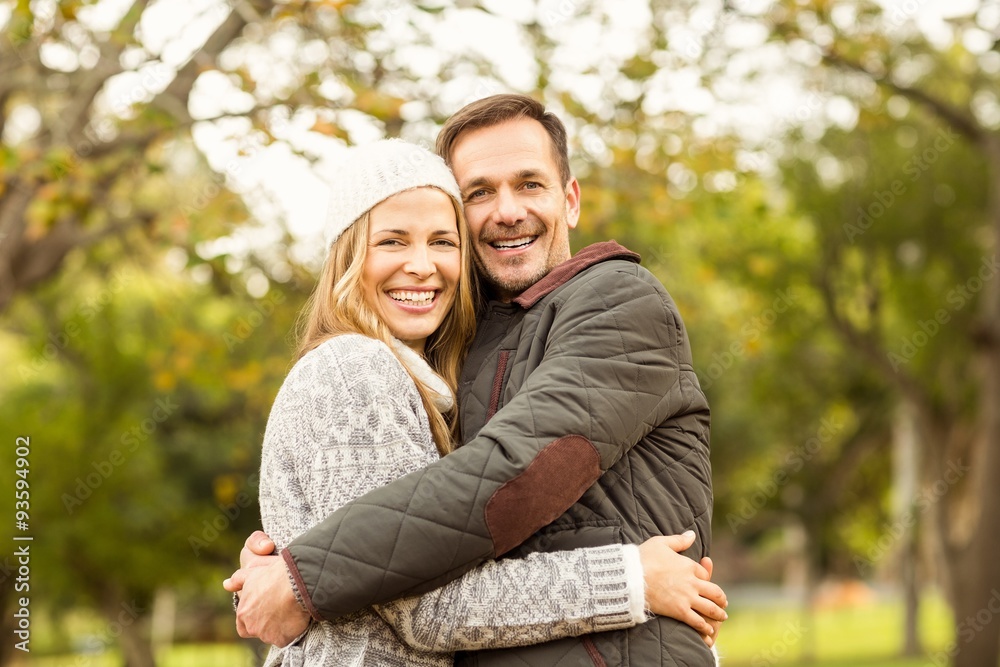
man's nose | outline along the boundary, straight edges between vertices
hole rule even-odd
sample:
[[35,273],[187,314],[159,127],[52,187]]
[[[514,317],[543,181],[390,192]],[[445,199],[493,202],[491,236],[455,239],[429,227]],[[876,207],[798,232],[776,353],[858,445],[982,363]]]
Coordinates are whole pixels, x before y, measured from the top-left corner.
[[501,188],[497,195],[495,213],[494,218],[496,223],[502,224],[513,225],[525,219],[526,215],[525,207],[522,204],[514,191],[508,188]]

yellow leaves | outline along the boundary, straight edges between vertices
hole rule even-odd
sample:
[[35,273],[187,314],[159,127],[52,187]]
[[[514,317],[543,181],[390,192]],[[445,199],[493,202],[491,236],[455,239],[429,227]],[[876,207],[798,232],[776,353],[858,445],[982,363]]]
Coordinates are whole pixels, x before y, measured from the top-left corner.
[[322,118],[317,118],[310,131],[318,133],[327,136],[346,140],[349,136],[341,127],[334,123]]
[[245,366],[237,368],[230,368],[225,372],[224,377],[227,386],[231,389],[240,391],[251,389],[259,385],[263,376],[261,365],[257,362],[249,362]]
[[702,264],[698,266],[697,274],[699,283],[708,283],[717,279],[717,272],[714,266],[706,264]]
[[169,370],[163,369],[155,374],[153,378],[153,384],[157,391],[161,393],[170,392],[176,388],[177,384],[177,378],[175,374]]
[[746,258],[747,267],[752,275],[759,277],[768,277],[773,276],[777,268],[777,264],[774,258],[757,254],[752,254]]
[[322,8],[331,9],[341,14],[345,9],[359,4],[359,0],[310,0],[310,4],[312,4]]
[[241,489],[243,479],[238,475],[230,473],[216,476],[213,480],[213,495],[216,502],[225,505],[232,504],[235,500],[237,495]]
[[400,109],[406,100],[374,90],[366,89],[358,92],[354,104],[355,108],[384,121],[396,120],[400,118]]
[[56,4],[58,4],[59,11],[61,15],[65,20],[70,21],[76,20],[77,12],[82,3],[77,0],[63,0]]

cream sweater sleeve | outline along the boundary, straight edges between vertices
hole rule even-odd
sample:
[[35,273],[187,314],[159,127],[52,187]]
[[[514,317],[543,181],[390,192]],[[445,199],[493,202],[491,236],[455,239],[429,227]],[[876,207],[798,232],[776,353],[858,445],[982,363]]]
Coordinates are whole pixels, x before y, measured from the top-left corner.
[[541,643],[566,637],[631,627],[646,620],[641,563],[637,546],[610,545],[559,552],[530,554],[527,558],[487,562],[455,581],[427,594],[376,606],[376,610],[408,645],[424,651],[446,651],[492,649]]
[[[282,386],[269,419],[262,458],[261,507],[265,529],[280,547],[342,505],[438,459],[418,392],[403,367],[384,344],[361,336],[347,335],[330,340],[299,361]],[[419,650],[448,652],[524,645],[600,631],[631,627],[645,620],[642,570],[637,547],[613,545],[569,551],[533,554],[526,558],[486,562],[461,578],[423,596],[402,599],[374,608],[404,642]]]

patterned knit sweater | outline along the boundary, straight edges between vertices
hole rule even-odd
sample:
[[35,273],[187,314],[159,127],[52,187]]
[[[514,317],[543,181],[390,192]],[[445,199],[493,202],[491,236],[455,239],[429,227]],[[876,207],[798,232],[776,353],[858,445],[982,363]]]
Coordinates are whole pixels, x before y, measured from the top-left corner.
[[[636,546],[613,545],[488,562],[461,578],[430,593],[377,606],[331,622],[315,623],[289,648],[272,648],[266,666],[451,667],[453,652],[538,643],[569,636],[630,627],[645,620],[641,563]],[[438,459],[418,390],[400,362],[384,343],[358,335],[341,335],[324,343],[297,361],[277,395],[265,432],[260,481],[260,502],[263,526],[281,550],[296,536],[345,503]],[[431,370],[421,361],[406,361],[424,366],[412,369],[419,377]]]

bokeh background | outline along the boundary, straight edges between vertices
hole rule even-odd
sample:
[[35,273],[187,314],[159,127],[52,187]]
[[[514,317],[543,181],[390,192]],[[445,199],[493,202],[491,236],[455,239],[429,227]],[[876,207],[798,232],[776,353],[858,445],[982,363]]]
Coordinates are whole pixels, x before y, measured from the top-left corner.
[[[497,92],[522,91],[544,100],[570,126],[573,166],[583,185],[583,213],[573,248],[610,237],[637,250],[674,296],[688,325],[697,369],[713,407],[716,576],[732,600],[720,641],[728,665],[944,665],[996,667],[1000,650],[1000,270],[1000,3],[967,1],[565,0],[340,0],[9,0],[0,2],[0,501],[6,515],[0,522],[0,664],[130,666],[256,665],[261,647],[237,637],[222,579],[233,570],[242,540],[260,524],[255,491],[260,442],[270,405],[293,359],[290,332],[319,267],[326,167],[349,145],[395,135],[430,146],[442,121],[465,103]],[[16,612],[29,597],[30,654],[17,649]],[[25,579],[14,554],[30,534],[30,579]],[[17,516],[16,490],[30,492],[28,515]]]

